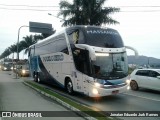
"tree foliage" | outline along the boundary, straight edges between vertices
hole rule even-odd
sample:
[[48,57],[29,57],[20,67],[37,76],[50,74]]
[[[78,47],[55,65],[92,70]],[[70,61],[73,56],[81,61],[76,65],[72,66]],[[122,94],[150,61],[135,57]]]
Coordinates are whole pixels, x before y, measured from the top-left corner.
[[103,7],[104,4],[106,0],[73,0],[73,4],[70,3],[65,0],[64,0],[59,3],[61,11],[58,13],[58,16],[63,16],[65,20],[62,25],[63,26],[81,25],[94,25],[99,26],[103,24],[115,24],[119,23],[119,22],[111,18],[109,15],[115,13],[115,12],[119,12],[120,9],[119,8],[111,7]]
[[[29,46],[30,46],[38,42],[38,41],[43,39],[51,35],[43,34],[39,35],[35,34],[36,35],[31,35],[23,37],[22,41],[19,42],[18,46],[19,50],[18,48],[18,54],[19,53],[23,50],[25,49],[25,54],[29,53],[28,52],[28,50]],[[17,52],[17,44],[14,44],[4,50],[4,52],[0,55],[0,59],[4,58],[8,56],[12,53],[13,53]],[[53,35],[55,32],[54,30]]]

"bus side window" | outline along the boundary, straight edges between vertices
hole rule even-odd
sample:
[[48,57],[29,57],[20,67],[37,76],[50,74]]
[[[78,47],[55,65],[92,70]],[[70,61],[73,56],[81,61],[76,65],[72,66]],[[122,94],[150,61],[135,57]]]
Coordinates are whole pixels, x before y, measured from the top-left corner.
[[81,44],[82,44],[86,41],[84,41],[84,37],[83,32],[79,29],[73,29],[67,32],[69,39],[70,43],[73,44],[78,44],[76,43]]
[[59,46],[57,47],[56,48],[57,53],[58,52],[62,52],[66,54],[70,54],[69,53],[67,45],[65,38],[66,37],[61,36],[64,38],[62,38],[57,41],[56,42],[56,46]]

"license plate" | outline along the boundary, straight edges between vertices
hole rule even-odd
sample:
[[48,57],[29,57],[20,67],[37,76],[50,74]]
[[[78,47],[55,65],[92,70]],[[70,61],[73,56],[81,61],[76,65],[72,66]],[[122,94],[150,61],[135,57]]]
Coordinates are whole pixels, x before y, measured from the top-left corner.
[[112,91],[112,94],[116,94],[119,93],[119,90],[114,90],[116,91]]

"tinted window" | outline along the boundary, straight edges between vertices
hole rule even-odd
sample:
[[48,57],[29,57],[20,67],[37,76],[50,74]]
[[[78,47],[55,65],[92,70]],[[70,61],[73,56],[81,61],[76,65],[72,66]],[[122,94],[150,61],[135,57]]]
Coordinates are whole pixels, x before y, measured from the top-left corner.
[[58,40],[57,42],[56,40],[56,51],[58,52],[62,52],[68,54],[69,54],[66,41],[62,40]]
[[155,71],[150,71],[149,76],[151,77],[155,77],[160,76],[159,73],[158,73]]
[[113,29],[96,27],[91,26],[93,27],[80,27],[68,28],[67,31],[68,37],[71,45],[72,44],[87,44],[93,46],[101,47],[112,48],[117,48],[124,47],[124,45],[121,37],[117,31]]
[[85,36],[86,38],[86,42],[85,40],[86,44],[88,44],[93,46],[102,47],[111,48],[115,48],[124,47],[124,45],[120,35],[119,34],[116,30],[110,29],[97,28],[91,27],[86,27],[88,28],[84,29]]
[[56,47],[55,42],[51,42],[44,44],[36,47],[35,53],[36,55],[40,55],[54,52],[56,51]]
[[57,35],[56,42],[56,51],[58,52],[62,52],[68,54],[69,54],[69,53],[66,41],[65,36],[66,35],[62,34],[58,36]]
[[70,29],[72,30],[68,30],[67,32],[69,40],[71,44],[81,44],[85,43],[84,35],[82,31],[78,29]]
[[65,36],[66,35],[62,34],[58,36],[50,39],[50,40],[44,43],[40,43],[40,44],[36,46],[35,54],[38,55],[46,54],[51,53],[59,52],[63,52],[67,54],[69,54],[67,45],[66,41]]
[[136,75],[145,76],[149,76],[149,71],[147,70],[138,70],[136,73]]

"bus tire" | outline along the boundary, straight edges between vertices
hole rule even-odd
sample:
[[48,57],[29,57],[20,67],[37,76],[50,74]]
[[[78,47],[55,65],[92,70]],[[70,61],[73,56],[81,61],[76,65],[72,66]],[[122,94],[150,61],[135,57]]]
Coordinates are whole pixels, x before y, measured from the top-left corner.
[[73,85],[70,79],[68,79],[66,83],[66,89],[68,94],[73,95],[74,91],[73,90]]
[[139,87],[138,86],[137,82],[134,80],[133,79],[130,83],[130,85],[131,89],[136,91],[136,89],[137,91]]

